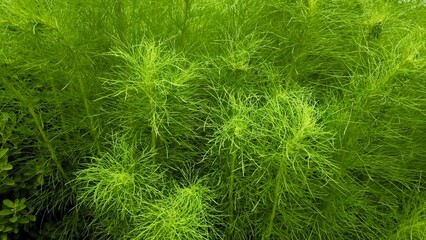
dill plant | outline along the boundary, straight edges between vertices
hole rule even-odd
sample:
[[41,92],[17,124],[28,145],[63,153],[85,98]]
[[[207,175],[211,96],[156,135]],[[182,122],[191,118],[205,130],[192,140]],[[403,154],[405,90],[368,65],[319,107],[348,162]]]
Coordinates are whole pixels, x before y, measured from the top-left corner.
[[[15,64],[24,72],[28,72],[32,75],[38,74],[38,83],[33,85],[41,90],[41,86],[51,86],[53,91],[66,88],[70,85],[69,78],[75,85],[76,89],[72,89],[69,94],[74,95],[80,95],[86,114],[86,118],[89,119],[90,132],[95,138],[97,134],[95,129],[96,127],[91,115],[91,105],[88,90],[90,88],[85,81],[91,76],[81,69],[90,67],[88,58],[79,56],[77,52],[88,50],[77,46],[74,41],[75,36],[71,36],[64,30],[46,4],[32,1],[15,1],[17,2],[6,1],[3,5],[7,12],[4,25],[5,24],[10,35],[16,35],[20,36],[20,45],[11,45],[9,51],[16,51],[18,58],[14,60]],[[67,103],[60,101],[60,97],[50,96],[51,101],[57,101],[58,106],[67,105]],[[33,49],[40,48],[44,51],[32,51],[24,46],[29,44],[33,45]],[[18,57],[27,55],[25,58]]]
[[[344,97],[338,96],[335,100],[340,103],[333,103],[338,109],[335,116],[340,124],[338,138],[338,151],[336,158],[343,171],[347,172],[344,182],[348,182],[348,189],[358,189],[354,201],[346,203],[364,213],[361,217],[348,212],[345,217],[352,217],[347,222],[361,221],[370,223],[352,229],[352,234],[359,238],[385,238],[391,235],[390,229],[395,228],[395,223],[399,217],[396,209],[400,208],[402,200],[406,194],[416,188],[417,182],[421,175],[416,166],[422,157],[410,155],[412,147],[419,149],[417,144],[424,144],[413,139],[417,134],[417,117],[424,114],[422,108],[410,107],[415,105],[420,106],[415,96],[424,91],[423,87],[418,87],[416,78],[422,74],[409,66],[414,63],[410,60],[419,50],[416,40],[407,40],[423,36],[417,32],[417,26],[411,22],[391,17],[396,15],[403,16],[402,12],[397,11],[394,5],[376,5],[366,8],[363,22],[366,26],[363,35],[358,44],[362,49],[362,57],[357,64],[351,67],[350,82],[339,87]],[[413,96],[410,101],[401,106],[398,102],[409,95]],[[374,26],[380,22],[380,33]],[[368,36],[372,30],[376,31],[374,37]],[[410,33],[404,32],[412,28]],[[400,92],[404,87],[407,91]],[[355,185],[350,187],[350,182]],[[408,89],[417,89],[413,91]]]
[[111,152],[105,153],[98,157],[93,158],[92,163],[87,164],[85,168],[76,173],[77,201],[93,213],[93,224],[100,223],[100,227],[104,234],[110,234],[119,236],[127,231],[133,220],[133,216],[141,212],[151,200],[161,195],[162,191],[161,186],[163,175],[153,161],[152,154],[148,151],[139,151],[133,146],[128,144],[123,141],[118,140],[111,143],[112,148]]
[[276,234],[280,237],[280,230],[285,232],[282,236],[302,238],[306,236],[299,234],[297,230],[302,223],[309,224],[308,219],[297,219],[297,212],[309,210],[314,213],[321,214],[317,203],[325,200],[327,183],[335,181],[338,169],[328,156],[332,150],[333,134],[325,129],[319,122],[320,115],[309,100],[309,96],[304,96],[303,91],[285,92],[278,91],[275,97],[271,97],[270,101],[266,104],[263,114],[263,118],[256,122],[261,122],[264,126],[256,128],[262,132],[265,149],[261,150],[264,157],[264,162],[260,167],[260,171],[268,183],[265,182],[265,188],[260,190],[262,195],[262,203],[272,207],[268,217],[268,224],[264,232],[264,236],[267,240]]
[[391,239],[414,239],[418,238],[419,239],[423,238],[425,234],[424,230],[424,226],[425,222],[424,219],[425,209],[424,202],[421,202],[422,196],[416,194],[411,196],[408,210],[403,215],[403,219],[398,225],[397,231],[391,236]]
[[173,187],[170,196],[159,200],[148,207],[147,211],[142,213],[142,215],[137,216],[137,225],[130,233],[133,239],[216,239],[218,236],[214,228],[214,219],[213,196],[212,191],[207,188],[200,183],[193,183],[186,187],[178,187],[177,185]]
[[[196,97],[198,93],[192,86],[196,86],[199,76],[196,64],[190,62],[182,56],[168,50],[165,45],[145,38],[141,43],[128,49],[119,49],[111,52],[110,55],[119,58],[123,61],[123,65],[119,67],[116,74],[104,80],[105,87],[107,94],[104,98],[111,103],[106,110],[105,116],[109,117],[111,124],[119,133],[129,139],[149,146],[154,158],[162,164],[174,165],[175,161],[182,163],[186,161],[185,156],[181,159],[175,157],[168,152],[191,151],[196,152],[193,142],[198,138],[195,133],[201,123],[198,115],[199,101]],[[114,126],[116,122],[121,124]]]
[[[269,97],[266,104],[254,96],[249,97],[229,96],[227,100],[228,106],[217,111],[223,113],[227,113],[219,125],[214,124],[216,130],[211,141],[211,153],[218,158],[216,165],[225,167],[223,179],[227,179],[228,189],[227,198],[230,238],[247,238],[247,229],[242,226],[254,228],[253,237],[270,239],[272,234],[280,234],[278,229],[291,231],[297,232],[296,226],[307,219],[299,219],[300,223],[294,222],[299,214],[289,212],[296,209],[289,207],[296,203],[302,209],[302,204],[306,208],[316,209],[318,199],[324,199],[327,182],[333,182],[338,169],[328,157],[332,143],[332,134],[323,129],[317,122],[316,111],[304,97],[305,93],[299,90],[284,91],[278,88],[276,94]],[[294,233],[288,232],[285,236],[302,237]],[[288,219],[283,223],[279,223],[278,219]],[[293,228],[290,224],[296,224]]]
[[[420,0],[400,1],[377,0],[295,0],[283,1],[193,0],[151,1],[112,0],[76,1],[5,0],[0,3],[0,128],[2,162],[7,156],[6,177],[0,184],[0,199],[26,200],[25,207],[37,216],[33,222],[15,224],[17,233],[5,232],[9,223],[0,222],[0,236],[12,239],[419,239],[425,238],[424,188],[426,112],[425,3]],[[2,205],[0,214],[9,211]]]
[[[3,1],[0,5],[2,34],[1,32],[2,46],[2,95],[9,97],[3,106],[4,110],[16,113],[19,120],[19,126],[14,133],[24,141],[15,141],[17,152],[13,159],[16,167],[14,173],[20,181],[20,188],[15,188],[16,192],[21,192],[26,189],[30,204],[35,207],[35,212],[46,216],[43,220],[63,223],[65,225],[55,224],[57,228],[68,227],[55,234],[58,239],[79,236],[77,229],[83,221],[84,217],[73,211],[66,215],[64,209],[70,210],[75,204],[75,195],[72,184],[66,184],[71,178],[70,174],[94,146],[98,145],[90,136],[97,137],[94,130],[96,124],[86,124],[88,120],[95,123],[91,115],[92,107],[89,102],[90,92],[86,90],[97,84],[89,85],[83,82],[94,76],[90,63],[89,56],[93,57],[93,53],[81,53],[89,50],[82,45],[80,36],[74,31],[71,35],[67,30],[67,24],[73,21],[62,19],[64,12],[56,11],[54,2],[24,1]],[[84,114],[81,109],[89,110]],[[91,40],[85,40],[87,44]],[[30,234],[36,234],[37,230]]]

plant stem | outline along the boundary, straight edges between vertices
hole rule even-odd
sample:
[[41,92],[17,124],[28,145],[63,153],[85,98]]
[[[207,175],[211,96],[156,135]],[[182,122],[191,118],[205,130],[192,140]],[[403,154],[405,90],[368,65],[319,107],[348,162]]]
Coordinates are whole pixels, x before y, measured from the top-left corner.
[[119,37],[122,42],[127,45],[127,37],[126,39],[127,31],[127,22],[126,15],[124,11],[124,7],[123,2],[124,1],[120,0],[117,3],[116,7],[115,5],[115,11],[118,18],[117,28]]
[[236,151],[234,151],[231,147],[231,159],[230,174],[229,187],[228,191],[229,205],[229,210],[228,208],[229,214],[229,224],[228,233],[229,237],[232,237],[233,227],[232,228],[232,223],[234,219],[234,186],[236,158]]
[[90,107],[89,103],[85,86],[85,85],[82,77],[80,73],[78,76],[78,79],[80,90],[81,91],[85,109],[87,116],[90,120],[90,125],[91,129],[90,130],[92,137],[94,137],[94,139],[98,154],[102,153],[101,152],[101,148],[98,141],[98,138],[95,126],[93,119],[91,115]]
[[[98,154],[102,153],[101,152],[101,146],[99,145],[98,138],[96,130],[95,125],[92,118],[88,99],[86,89],[83,78],[80,72],[78,70],[78,82],[82,96],[87,116],[90,120],[90,125],[91,129],[90,130],[92,137],[94,137],[95,143],[97,150]],[[77,50],[65,36],[65,35],[61,33],[57,27],[52,27],[59,35],[60,38],[66,43],[65,46],[67,46],[71,52],[74,59],[74,67],[78,68],[76,62],[77,64],[78,60],[76,52]]]
[[[71,180],[65,172],[59,160],[56,155],[55,151],[47,136],[46,132],[45,132],[41,123],[36,113],[35,112],[34,107],[28,104],[26,107],[27,107],[30,114],[32,116],[37,128],[39,131],[43,139],[56,166],[59,171],[63,177],[67,182]],[[14,92],[19,99],[21,99],[21,101],[25,103],[27,100],[20,92],[13,87],[13,85],[4,80],[5,85],[13,92]]]
[[63,168],[56,155],[55,151],[48,138],[41,124],[39,119],[32,106],[28,106],[28,109],[33,118],[40,133],[51,155],[51,157],[55,163],[59,171],[63,177],[67,182],[70,181],[69,177],[68,177]]
[[299,75],[297,68],[301,57],[302,58],[303,58],[305,53],[303,52],[307,50],[306,48],[305,50],[305,45],[308,39],[311,29],[310,30],[311,19],[314,14],[315,14],[316,8],[316,4],[315,0],[309,0],[308,3],[307,9],[307,13],[304,14],[307,15],[307,21],[306,26],[302,29],[301,30],[301,34],[297,37],[299,37],[296,45],[293,49],[292,54],[290,68],[285,79],[286,81],[285,87],[287,89],[292,85],[295,83],[296,79],[295,79],[297,75]]
[[153,159],[155,163],[156,160],[157,147],[158,136],[157,138],[156,125],[156,112],[157,108],[155,103],[152,97],[151,92],[152,94],[152,89],[150,89],[149,92],[148,96],[150,99],[150,107],[152,112],[151,119],[151,150],[153,154]]
[[187,23],[189,18],[191,5],[190,0],[184,0],[184,8],[183,13],[184,17],[181,29],[181,45],[184,46],[185,44],[187,32]]
[[[64,112],[62,108],[61,104],[54,104],[56,105],[56,109],[60,112],[60,118],[63,131],[64,130],[66,129],[64,114],[63,114]],[[58,93],[57,88],[56,88],[52,77],[49,77],[52,90],[58,98],[60,97]],[[68,133],[69,132],[65,132],[65,139],[68,146],[71,146],[71,142],[70,137]]]
[[153,157],[152,155],[154,162],[156,158],[157,146],[157,137],[156,133],[154,129],[154,127],[152,127],[151,132],[151,150],[153,154]]
[[281,160],[280,166],[276,177],[275,184],[274,196],[273,205],[272,211],[270,216],[267,230],[264,239],[270,239],[271,234],[273,229],[274,221],[276,214],[276,210],[278,206],[278,204],[280,200],[280,193],[282,185],[283,175],[285,171],[285,161]]

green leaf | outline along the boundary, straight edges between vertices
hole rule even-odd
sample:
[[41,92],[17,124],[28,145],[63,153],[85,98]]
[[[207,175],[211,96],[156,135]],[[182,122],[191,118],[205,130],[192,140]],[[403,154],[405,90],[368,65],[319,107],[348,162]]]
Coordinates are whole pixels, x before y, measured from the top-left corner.
[[13,169],[13,166],[10,164],[6,164],[0,167],[2,168],[0,170],[8,171]]
[[7,199],[5,199],[4,201],[3,199],[3,203],[6,207],[10,208],[14,208],[15,206],[15,205],[11,200]]
[[36,216],[34,215],[29,215],[27,216],[30,221],[36,221]]
[[18,223],[22,224],[26,224],[30,222],[29,219],[25,218],[20,218],[18,222]]
[[[0,182],[3,182],[8,176],[7,172],[0,170]],[[0,184],[1,187],[3,185],[1,184]]]
[[16,211],[21,211],[26,208],[25,204],[21,204],[17,206]]
[[12,223],[13,223],[17,222],[19,218],[16,216],[14,216],[8,220]]
[[36,180],[39,185],[43,185],[44,183],[44,176],[42,175],[38,175]]
[[17,204],[15,202],[15,205],[17,205],[17,211],[20,211],[26,208],[25,201],[26,203],[26,199],[24,198],[23,198],[19,200]]
[[3,179],[3,184],[7,186],[14,186],[15,184],[15,182],[13,180],[9,179],[5,179],[4,181]]
[[0,216],[6,216],[12,214],[12,211],[9,209],[3,209],[1,210],[0,211]]
[[7,148],[3,149],[0,149],[0,157],[1,159],[4,155],[5,157],[5,155],[9,149]]
[[7,113],[2,113],[0,120],[4,122],[8,122],[7,121],[9,118],[9,114]]
[[[3,233],[0,235],[0,240],[7,240],[7,234]],[[4,229],[3,232],[6,232]]]

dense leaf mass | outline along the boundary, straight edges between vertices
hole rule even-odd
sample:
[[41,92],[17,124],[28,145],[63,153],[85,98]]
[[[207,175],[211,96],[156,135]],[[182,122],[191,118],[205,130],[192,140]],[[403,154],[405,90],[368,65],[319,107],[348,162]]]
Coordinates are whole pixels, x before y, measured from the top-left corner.
[[423,175],[426,167],[426,1],[419,0],[89,0],[1,0],[0,5],[0,239],[133,239],[137,240],[258,239],[322,239],[327,240],[426,239],[426,182]]

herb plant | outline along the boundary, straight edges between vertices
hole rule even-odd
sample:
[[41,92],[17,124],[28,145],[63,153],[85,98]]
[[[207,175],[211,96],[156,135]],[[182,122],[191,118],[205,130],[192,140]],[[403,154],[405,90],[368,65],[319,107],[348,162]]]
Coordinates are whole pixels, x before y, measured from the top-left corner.
[[422,0],[173,0],[141,1],[119,0],[66,1],[52,0],[3,0],[0,4],[0,239],[265,239],[426,239],[426,201],[424,173],[426,169],[426,30],[426,2]]

